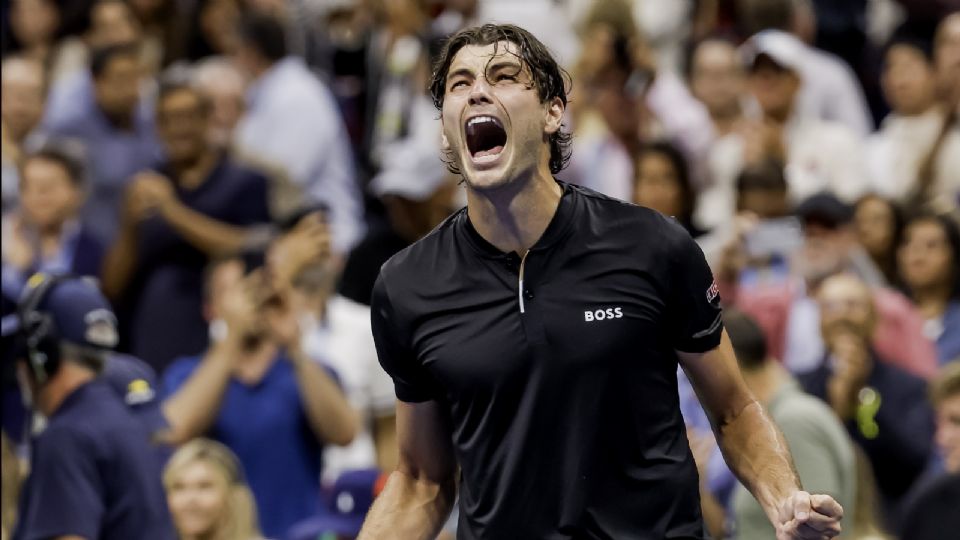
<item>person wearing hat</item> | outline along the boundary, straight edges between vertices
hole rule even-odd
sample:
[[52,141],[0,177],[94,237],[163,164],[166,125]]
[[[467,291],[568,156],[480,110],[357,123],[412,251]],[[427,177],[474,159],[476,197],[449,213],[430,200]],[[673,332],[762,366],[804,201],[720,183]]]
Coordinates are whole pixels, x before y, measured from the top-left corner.
[[800,107],[799,97],[805,81],[803,44],[783,32],[768,30],[754,35],[739,49],[747,71],[747,87],[759,108],[759,117],[744,119],[735,133],[717,142],[710,155],[710,169],[714,184],[701,197],[702,204],[697,215],[702,227],[715,227],[728,221],[735,204],[734,184],[737,174],[746,167],[770,161],[782,164],[788,184],[790,199],[795,203],[821,191],[830,191],[846,202],[852,202],[867,191],[869,186],[865,172],[862,143],[855,133],[841,123],[816,117]]
[[14,540],[62,538],[168,540],[174,536],[161,481],[161,466],[150,443],[151,432],[124,402],[109,382],[100,377],[108,351],[117,344],[116,320],[107,301],[94,285],[79,278],[38,274],[28,280],[27,289],[18,306],[19,338],[26,353],[17,366],[22,388],[33,408],[46,419],[46,427],[31,440],[31,471],[22,493]]
[[866,148],[869,176],[876,190],[883,195],[902,201],[910,199],[919,189],[924,167],[932,166],[928,174],[932,174],[926,196],[921,195],[920,199],[943,197],[949,200],[960,192],[960,130],[946,126],[948,109],[946,104],[937,101],[937,73],[934,63],[932,46],[929,41],[902,30],[892,38],[885,51],[881,82],[885,97],[892,110],[884,120],[879,131],[868,138]]

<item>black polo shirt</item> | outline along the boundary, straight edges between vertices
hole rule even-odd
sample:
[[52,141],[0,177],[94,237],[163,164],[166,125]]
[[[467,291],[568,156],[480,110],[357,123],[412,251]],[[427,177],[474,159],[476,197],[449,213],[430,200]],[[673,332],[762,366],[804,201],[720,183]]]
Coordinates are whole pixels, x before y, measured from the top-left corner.
[[143,421],[137,418],[105,380],[95,380],[80,387],[68,396],[49,420],[48,426],[32,444],[31,472],[21,496],[20,511],[14,540],[39,540],[73,535],[92,540],[169,540],[176,537],[168,512],[161,477],[161,465],[155,450],[149,443],[150,434]]
[[499,252],[476,232],[462,209],[425,238],[393,257],[382,269],[372,297],[373,330],[381,363],[394,379],[398,398],[406,402],[439,401],[449,412],[455,451],[461,467],[459,539],[703,539],[696,472],[678,405],[676,350],[703,352],[718,346],[722,329],[716,286],[701,251],[679,223],[654,211],[612,199],[583,188],[561,183],[564,193],[554,218],[523,264],[523,292],[519,288],[520,257]]

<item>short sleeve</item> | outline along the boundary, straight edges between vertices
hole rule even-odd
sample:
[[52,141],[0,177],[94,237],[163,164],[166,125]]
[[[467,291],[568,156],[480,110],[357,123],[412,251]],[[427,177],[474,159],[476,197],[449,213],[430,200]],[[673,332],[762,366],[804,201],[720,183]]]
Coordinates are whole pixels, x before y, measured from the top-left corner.
[[93,539],[100,537],[100,525],[104,516],[104,489],[97,470],[93,449],[86,446],[78,435],[66,429],[50,428],[37,442],[33,458],[32,471],[21,503],[22,513],[18,525],[18,538],[25,540],[38,540],[63,536],[76,536]]
[[400,322],[388,294],[382,272],[375,283],[371,300],[371,317],[372,331],[380,364],[393,380],[395,393],[399,400],[407,402],[423,402],[435,399],[434,384],[432,378],[419,362],[408,341],[399,332]]
[[708,351],[719,346],[723,328],[718,285],[712,274],[701,249],[687,232],[676,221],[669,221],[665,226],[668,245],[670,266],[667,279],[670,284],[668,311],[669,330],[673,349],[685,352],[699,353]]

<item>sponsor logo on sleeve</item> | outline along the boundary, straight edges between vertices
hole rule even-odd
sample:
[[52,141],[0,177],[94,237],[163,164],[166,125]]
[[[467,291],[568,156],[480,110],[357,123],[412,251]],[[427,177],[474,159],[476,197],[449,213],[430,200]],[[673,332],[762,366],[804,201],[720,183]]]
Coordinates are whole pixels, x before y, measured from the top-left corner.
[[719,295],[719,287],[717,281],[714,279],[709,287],[706,292],[706,297],[708,302],[712,303]]

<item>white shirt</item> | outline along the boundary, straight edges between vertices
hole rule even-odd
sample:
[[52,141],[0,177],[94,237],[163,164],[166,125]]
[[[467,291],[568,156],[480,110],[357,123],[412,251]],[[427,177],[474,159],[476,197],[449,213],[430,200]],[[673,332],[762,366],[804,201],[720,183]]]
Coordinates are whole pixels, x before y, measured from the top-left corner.
[[[798,202],[821,191],[829,191],[848,202],[852,202],[870,189],[865,170],[862,144],[858,137],[843,124],[795,115],[784,129],[787,163],[785,171],[791,201]],[[700,195],[694,218],[699,227],[711,229],[731,219],[735,211],[735,185],[737,176],[744,166],[744,141],[738,133],[731,133],[718,140],[708,156],[708,165],[713,184]]]
[[[859,137],[864,137],[873,131],[873,123],[863,91],[851,68],[837,57],[814,47],[803,45],[804,52],[801,69],[802,85],[797,98],[796,115],[808,116],[843,124]],[[799,39],[791,35],[791,39]]]
[[242,153],[252,156],[280,170],[315,203],[325,203],[329,209],[335,250],[345,254],[363,235],[363,208],[353,166],[353,155],[338,107],[330,91],[307,67],[301,58],[288,57],[277,62],[248,89],[248,110],[237,126],[234,143]]
[[337,295],[329,300],[326,307],[326,320],[323,325],[313,320],[304,321],[303,326],[305,330],[302,343],[305,353],[335,370],[339,377],[347,399],[363,419],[361,429],[351,444],[345,447],[328,446],[324,448],[323,478],[333,481],[343,470],[376,467],[377,457],[370,425],[374,418],[392,415],[395,409],[395,396],[392,380],[380,366],[372,335],[369,307]]
[[[935,107],[922,114],[913,116],[903,116],[892,113],[884,119],[880,130],[866,140],[867,169],[874,189],[882,195],[896,199],[901,199],[909,195],[917,180],[917,174],[922,163],[926,159],[942,128],[943,116]],[[960,191],[960,127],[954,126],[947,135],[938,152],[934,166],[934,177],[932,192],[934,196],[951,197],[955,199]]]

